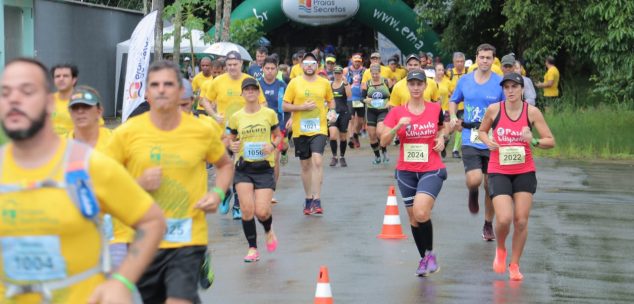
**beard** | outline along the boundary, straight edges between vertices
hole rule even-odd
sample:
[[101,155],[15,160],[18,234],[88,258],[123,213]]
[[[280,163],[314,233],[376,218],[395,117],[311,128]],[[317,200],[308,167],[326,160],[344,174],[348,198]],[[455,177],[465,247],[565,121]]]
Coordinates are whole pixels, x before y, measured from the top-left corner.
[[309,76],[313,76],[315,74],[315,70],[304,70],[304,74]]
[[2,127],[5,133],[11,140],[16,141],[22,141],[27,140],[31,138],[40,132],[43,128],[46,122],[48,115],[46,109],[43,109],[40,115],[35,119],[30,118],[23,113],[31,122],[31,124],[28,128],[19,130],[8,130],[2,121]]

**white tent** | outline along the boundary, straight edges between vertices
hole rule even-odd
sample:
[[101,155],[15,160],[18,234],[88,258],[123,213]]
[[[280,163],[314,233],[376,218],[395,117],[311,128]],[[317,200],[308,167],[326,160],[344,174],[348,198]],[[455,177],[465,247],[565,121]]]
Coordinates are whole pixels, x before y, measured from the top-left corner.
[[[120,102],[119,86],[122,79],[120,79],[126,75],[121,75],[122,67],[125,63],[123,61],[124,54],[127,54],[129,49],[130,39],[117,44],[116,51],[116,64],[115,87],[115,110]],[[198,30],[192,30],[191,40],[193,45],[193,49],[194,53],[203,53],[213,44],[209,43],[205,43],[202,38],[206,34],[202,31]],[[190,43],[190,39],[183,37],[188,33],[184,26],[181,30],[182,35],[180,47],[180,52],[184,54],[188,54],[191,52]],[[169,40],[163,40],[163,52],[168,54],[174,52],[174,40],[172,35]],[[164,28],[163,31],[164,35],[173,33],[174,29],[173,25]]]

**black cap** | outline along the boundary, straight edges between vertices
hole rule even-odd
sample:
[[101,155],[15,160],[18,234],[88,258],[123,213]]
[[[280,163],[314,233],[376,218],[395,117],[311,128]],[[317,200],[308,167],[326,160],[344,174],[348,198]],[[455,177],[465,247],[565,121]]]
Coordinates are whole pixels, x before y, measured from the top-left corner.
[[420,62],[420,57],[415,54],[412,54],[408,55],[405,61],[406,64],[408,62],[412,59],[414,59]]
[[302,60],[306,60],[307,57],[312,57],[316,62],[317,60],[317,56],[315,55],[311,52],[306,52],[303,56]]
[[516,83],[522,85],[520,86],[524,87],[524,82],[523,78],[520,74],[516,73],[509,73],[505,75],[504,76],[501,82],[500,81],[500,86],[503,86],[506,81],[512,81]]
[[251,86],[255,87],[259,89],[259,84],[257,80],[253,78],[249,77],[246,77],[242,82],[241,88],[243,90],[248,87]]
[[236,51],[231,51],[227,53],[226,58],[227,60],[231,59],[242,60],[240,53]]
[[426,76],[425,71],[424,71],[420,69],[416,69],[412,71],[410,71],[407,75],[407,81],[413,80],[426,81]]

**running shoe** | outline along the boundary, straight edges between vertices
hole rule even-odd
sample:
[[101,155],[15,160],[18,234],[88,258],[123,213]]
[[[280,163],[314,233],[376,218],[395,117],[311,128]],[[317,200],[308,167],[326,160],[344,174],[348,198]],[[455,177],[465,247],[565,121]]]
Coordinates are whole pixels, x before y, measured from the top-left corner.
[[493,270],[497,273],[504,273],[506,270],[506,258],[507,254],[506,250],[496,248],[496,253],[495,258],[493,264]]
[[460,159],[461,157],[459,151],[455,150],[452,153],[452,157],[455,158]]
[[280,158],[280,163],[283,167],[284,166],[288,163],[288,154],[282,154]]
[[215,278],[215,274],[212,263],[211,262],[211,253],[212,252],[208,251],[205,254],[205,258],[202,266],[200,271],[199,280],[199,284],[202,289],[208,289],[213,283]]
[[238,220],[242,218],[242,214],[240,208],[235,206],[232,209],[232,216],[234,220]]
[[510,280],[515,281],[519,281],[523,280],[523,276],[520,271],[519,265],[516,263],[511,263],[509,266],[509,274]]
[[[270,235],[271,235],[270,239],[267,239],[266,245],[267,247],[267,251],[269,252],[273,252],[276,250],[278,243],[277,237],[276,237],[275,233],[271,230],[269,234]],[[268,238],[268,235],[267,236]]]
[[347,167],[347,163],[344,157],[340,157],[339,162],[341,167]]
[[312,202],[311,214],[314,214],[319,215],[323,214],[323,210],[321,206],[321,202],[320,199],[313,199]]
[[382,158],[382,162],[385,163],[389,163],[390,160],[388,155],[387,154],[386,152],[385,154],[383,154]]
[[495,240],[495,235],[493,229],[492,223],[489,223],[485,222],[483,229],[482,236],[483,240],[487,241],[491,241]]
[[350,149],[354,149],[354,138],[351,137],[348,142],[348,145]]
[[354,138],[354,148],[359,149],[360,147],[360,142],[358,138]]
[[427,271],[427,259],[425,258],[421,258],[418,267],[416,271],[416,275],[420,276],[424,276]]
[[230,208],[229,203],[233,194],[232,190],[230,187],[225,194],[225,198],[224,199],[221,203],[219,207],[219,210],[220,214],[227,214]]
[[258,261],[260,257],[257,248],[251,247],[250,247],[247,254],[244,258],[244,261],[248,263]]
[[479,201],[478,203],[479,196],[479,192],[476,188],[476,190],[469,190],[468,204],[469,210],[472,214],[477,214],[479,211]]
[[331,167],[335,167],[337,165],[338,161],[337,157],[335,157],[333,156],[330,162],[329,166]]
[[376,165],[381,164],[382,160],[381,161],[381,157],[375,157],[375,158],[372,163],[372,164]]
[[427,275],[436,273],[439,269],[440,268],[437,263],[435,254],[431,251],[426,251],[425,255],[426,263],[426,269],[425,276]]
[[305,201],[305,203],[303,211],[304,215],[310,215],[312,211],[312,207],[313,203],[312,204],[312,199],[306,198]]

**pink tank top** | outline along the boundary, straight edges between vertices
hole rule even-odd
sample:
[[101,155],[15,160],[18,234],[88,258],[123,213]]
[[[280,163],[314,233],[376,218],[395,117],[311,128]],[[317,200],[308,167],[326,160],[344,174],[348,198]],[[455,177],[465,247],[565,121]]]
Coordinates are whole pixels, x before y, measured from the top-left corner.
[[513,175],[536,171],[531,152],[530,143],[522,140],[522,129],[530,125],[528,117],[528,103],[523,102],[522,107],[522,112],[517,120],[511,120],[508,116],[506,111],[505,102],[500,102],[500,110],[492,125],[493,140],[499,144],[500,148],[490,152],[490,158],[488,168],[488,173],[495,173]]

